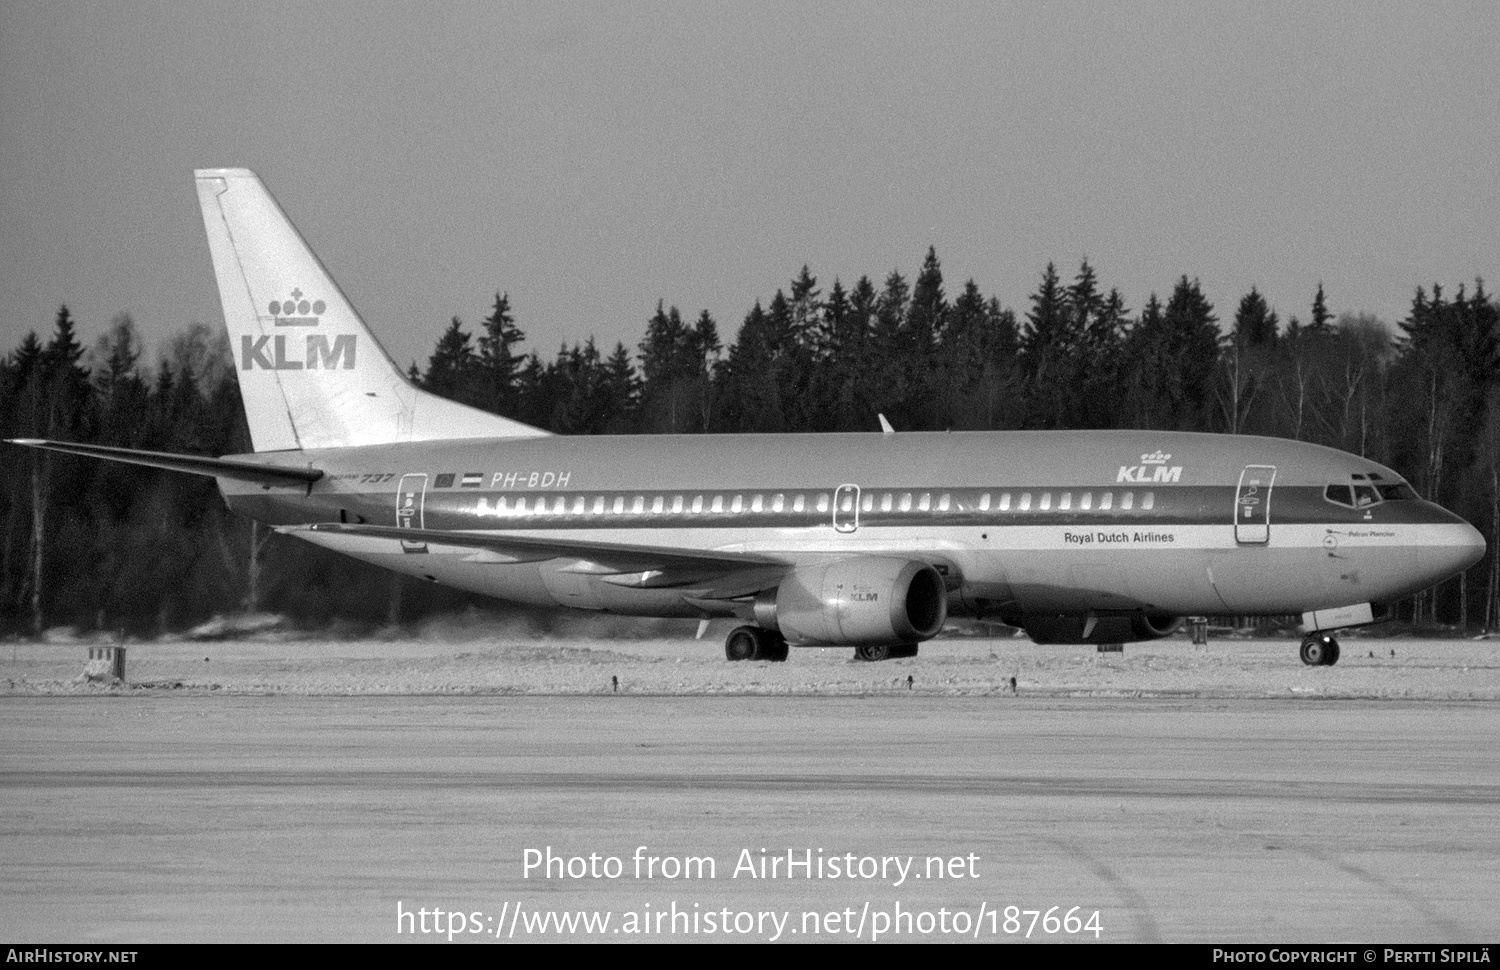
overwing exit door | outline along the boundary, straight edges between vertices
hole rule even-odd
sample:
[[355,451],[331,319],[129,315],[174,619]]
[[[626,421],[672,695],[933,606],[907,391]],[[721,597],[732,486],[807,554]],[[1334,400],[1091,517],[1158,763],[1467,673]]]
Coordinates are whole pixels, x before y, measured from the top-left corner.
[[857,531],[859,520],[860,487],[854,484],[845,484],[838,487],[834,494],[832,520],[835,529],[840,532],[852,532]]

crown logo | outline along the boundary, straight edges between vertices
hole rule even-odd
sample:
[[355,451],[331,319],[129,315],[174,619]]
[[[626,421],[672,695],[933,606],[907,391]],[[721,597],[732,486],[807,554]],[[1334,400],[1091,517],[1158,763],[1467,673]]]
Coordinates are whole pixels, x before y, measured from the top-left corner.
[[1165,465],[1167,461],[1171,458],[1170,454],[1164,453],[1159,450],[1153,453],[1141,455],[1141,461],[1143,465]]
[[275,326],[318,326],[318,317],[325,313],[326,305],[322,300],[308,301],[300,288],[295,288],[291,293],[291,299],[284,301],[272,301],[267,308],[275,320]]

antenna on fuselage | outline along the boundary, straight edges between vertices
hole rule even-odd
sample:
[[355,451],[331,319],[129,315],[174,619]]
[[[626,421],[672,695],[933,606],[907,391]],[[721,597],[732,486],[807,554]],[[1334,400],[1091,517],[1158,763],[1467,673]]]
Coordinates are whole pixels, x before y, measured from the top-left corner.
[[892,435],[896,433],[894,428],[883,413],[879,413],[878,418],[883,434],[888,435]]

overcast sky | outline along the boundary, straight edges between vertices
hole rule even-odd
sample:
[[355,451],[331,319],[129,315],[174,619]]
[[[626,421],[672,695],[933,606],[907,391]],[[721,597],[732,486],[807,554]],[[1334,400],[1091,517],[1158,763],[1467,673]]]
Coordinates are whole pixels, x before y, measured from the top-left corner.
[[1320,279],[1334,312],[1361,311],[1400,321],[1418,284],[1454,285],[1500,270],[1500,3],[811,4],[95,2],[0,0],[0,354],[13,349],[28,329],[48,333],[59,304],[68,303],[90,344],[117,312],[130,311],[152,345],[192,320],[222,320],[190,173],[195,167],[248,166],[259,173],[399,363],[423,362],[452,315],[475,327],[504,289],[531,346],[550,359],[562,341],[638,342],[659,299],[691,316],[710,309],[728,343],[755,299],[767,300],[807,263],[823,285],[900,270],[913,279],[928,246],[936,246],[951,297],[968,278],[1021,313],[1048,260],[1069,278],[1085,256],[1137,311],[1153,290],[1165,296],[1180,275],[1199,278],[1226,325],[1240,296],[1257,285],[1282,316],[1306,315]]

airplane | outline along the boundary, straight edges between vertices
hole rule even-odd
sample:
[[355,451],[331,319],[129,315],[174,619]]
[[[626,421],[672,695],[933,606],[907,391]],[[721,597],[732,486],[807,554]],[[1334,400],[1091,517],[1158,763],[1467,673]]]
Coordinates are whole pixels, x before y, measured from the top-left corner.
[[433,395],[409,384],[258,177],[246,168],[197,170],[196,185],[254,452],[214,458],[32,439],[17,444],[214,477],[229,508],[298,538],[420,579],[521,603],[638,616],[741,620],[724,641],[727,660],[786,661],[790,646],[851,647],[863,661],[911,657],[955,615],[1020,626],[1037,644],[1114,644],[1168,637],[1189,615],[1302,615],[1301,661],[1316,666],[1338,662],[1336,631],[1377,621],[1388,603],[1447,579],[1483,558],[1486,542],[1470,523],[1419,496],[1397,472],[1361,457],[1308,443],[1262,437],[1152,431],[901,432],[822,434],[559,436]]

